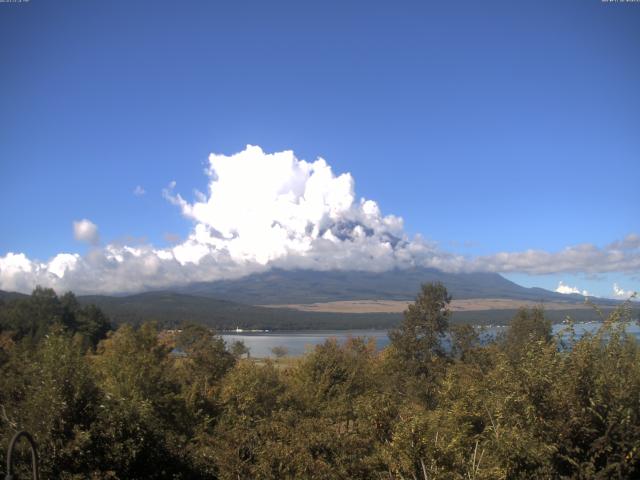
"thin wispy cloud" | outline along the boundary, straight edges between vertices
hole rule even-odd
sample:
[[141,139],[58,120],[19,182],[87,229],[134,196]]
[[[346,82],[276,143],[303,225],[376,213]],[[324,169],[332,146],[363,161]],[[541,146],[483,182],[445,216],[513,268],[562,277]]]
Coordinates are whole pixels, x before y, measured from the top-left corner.
[[[276,267],[285,269],[348,270],[382,271],[416,266],[432,267],[451,272],[521,272],[530,274],[627,272],[633,274],[640,271],[640,236],[633,234],[603,247],[590,244],[575,245],[556,252],[533,250],[522,252],[505,252],[474,257],[452,253],[420,236],[410,237],[404,230],[402,217],[383,214],[375,200],[356,197],[354,178],[348,173],[336,174],[323,158],[309,162],[298,158],[290,151],[267,153],[257,146],[249,146],[233,156],[210,154],[207,172],[208,184],[207,194],[199,193],[192,202],[178,193],[176,181],[171,181],[162,194],[194,225],[185,240],[173,237],[170,247],[157,248],[147,243],[131,245],[120,242],[93,249],[85,256],[62,252],[46,262],[30,259],[22,253],[9,253],[0,258],[0,289],[29,291],[37,284],[82,292],[130,292],[226,278],[235,278]],[[84,219],[74,223],[74,235],[78,240],[95,245],[99,242],[98,229],[94,222]],[[587,294],[583,290],[560,283],[557,292]]]
[[133,193],[133,195],[139,197],[140,197],[146,194],[146,191],[142,186],[138,185],[134,188]]

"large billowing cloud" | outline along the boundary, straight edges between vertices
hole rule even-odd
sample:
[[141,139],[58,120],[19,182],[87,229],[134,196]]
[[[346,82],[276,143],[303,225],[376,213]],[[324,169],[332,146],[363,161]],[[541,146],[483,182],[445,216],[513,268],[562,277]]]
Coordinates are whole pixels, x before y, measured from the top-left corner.
[[223,254],[236,263],[264,265],[271,263],[283,266],[334,268],[341,264],[348,268],[362,268],[376,258],[374,269],[391,268],[407,245],[403,232],[401,219],[392,215],[382,216],[377,204],[370,200],[356,199],[353,179],[350,174],[335,175],[324,160],[319,159],[312,163],[297,159],[291,150],[267,155],[258,147],[251,146],[234,156],[210,155],[208,173],[210,177],[209,196],[199,195],[201,200],[190,204],[170,189],[165,191],[165,196],[181,208],[183,214],[195,221],[195,228],[188,240],[173,251],[180,264],[197,263],[204,257]]
[[[165,197],[180,208],[181,213],[193,221],[193,228],[186,239],[169,247],[108,245],[93,249],[85,256],[63,252],[46,262],[33,261],[20,253],[9,253],[0,258],[0,289],[29,291],[37,284],[82,292],[127,292],[166,287],[194,282],[237,277],[271,268],[350,269],[377,271],[414,266],[425,266],[450,271],[525,272],[530,273],[640,271],[640,236],[632,235],[602,248],[589,244],[570,247],[558,252],[533,251],[497,254],[472,258],[446,252],[420,237],[409,238],[404,231],[402,219],[393,215],[383,215],[375,201],[356,197],[354,180],[348,172],[337,176],[322,158],[312,162],[300,160],[290,151],[269,154],[254,146],[249,146],[243,151],[231,156],[211,154],[207,173],[209,177],[208,193],[198,193],[196,201],[190,202],[177,193],[174,181],[164,192]],[[99,241],[97,227],[87,219],[73,225],[77,239],[95,244]]]

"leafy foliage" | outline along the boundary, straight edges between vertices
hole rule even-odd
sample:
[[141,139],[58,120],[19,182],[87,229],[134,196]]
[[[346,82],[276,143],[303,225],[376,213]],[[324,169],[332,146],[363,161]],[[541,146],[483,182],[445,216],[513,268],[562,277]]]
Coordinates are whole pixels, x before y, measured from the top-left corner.
[[54,324],[65,328],[82,338],[82,343],[87,347],[95,347],[98,341],[103,338],[111,328],[110,322],[100,309],[93,305],[81,305],[73,293],[69,292],[60,297],[51,289],[36,287],[31,296],[25,297],[21,296],[0,304],[0,330],[8,332],[14,340],[28,339],[35,342],[42,338]]
[[619,308],[604,321],[596,333],[579,336],[570,325],[554,339],[542,308],[518,310],[504,338],[482,345],[474,328],[449,324],[449,294],[441,284],[425,284],[399,327],[390,333],[392,344],[382,352],[360,337],[341,344],[331,339],[302,357],[267,360],[248,358],[242,345],[229,345],[207,328],[189,323],[169,335],[150,322],[137,327],[125,325],[107,334],[107,320],[100,310],[79,305],[72,293],[58,297],[52,292],[38,288],[31,297],[12,299],[0,308],[2,331],[0,338],[0,438],[5,446],[16,429],[26,429],[35,435],[42,461],[43,478],[80,479],[399,479],[623,479],[640,477],[640,347],[634,336],[625,333],[631,310]]

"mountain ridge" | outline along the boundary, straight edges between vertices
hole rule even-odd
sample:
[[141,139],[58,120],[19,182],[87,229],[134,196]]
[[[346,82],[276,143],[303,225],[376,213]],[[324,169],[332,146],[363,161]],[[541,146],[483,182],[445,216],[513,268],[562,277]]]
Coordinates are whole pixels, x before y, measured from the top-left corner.
[[[277,330],[387,328],[397,325],[403,316],[401,312],[314,311],[289,308],[286,304],[310,304],[359,300],[386,301],[414,301],[422,283],[442,281],[454,300],[475,299],[503,299],[530,305],[534,303],[564,304],[567,308],[547,310],[547,314],[552,321],[561,321],[568,315],[576,319],[596,319],[594,312],[584,308],[585,297],[577,294],[565,295],[539,288],[525,288],[494,273],[446,273],[434,269],[415,268],[382,272],[289,270],[274,269],[234,280],[196,283],[182,287],[123,295],[77,295],[82,304],[95,304],[117,323],[138,323],[155,319],[165,327],[175,327],[188,320],[222,330],[240,328]],[[453,317],[455,321],[478,324],[507,324],[518,309],[502,309],[455,311]],[[19,293],[0,291],[0,302],[27,296]],[[603,299],[592,299],[601,307],[609,308],[618,305],[619,301]]]
[[[571,303],[584,303],[585,296],[577,294],[562,294],[536,287],[531,288],[523,287],[495,273],[447,273],[433,268],[412,268],[410,269],[396,269],[383,272],[371,272],[351,270],[339,271],[290,270],[274,269],[233,280],[221,280],[210,282],[199,282],[174,289],[174,291],[187,294],[227,300],[253,305],[311,303],[350,300],[413,300],[418,292],[422,283],[438,281],[442,282],[454,299],[487,298],[500,298],[540,302],[549,301],[557,301]],[[598,302],[610,302],[598,298]]]

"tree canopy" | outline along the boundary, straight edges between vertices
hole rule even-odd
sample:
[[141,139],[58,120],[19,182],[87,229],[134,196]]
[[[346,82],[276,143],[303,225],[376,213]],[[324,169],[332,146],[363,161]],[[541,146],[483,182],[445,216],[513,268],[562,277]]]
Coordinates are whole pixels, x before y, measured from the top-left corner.
[[366,338],[353,338],[344,343],[332,339],[299,357],[274,360],[245,358],[246,349],[226,343],[210,329],[186,324],[169,339],[153,322],[137,326],[124,325],[107,333],[107,320],[99,311],[78,306],[72,293],[57,297],[54,292],[38,288],[30,298],[0,305],[2,335],[0,345],[0,440],[5,447],[15,431],[25,429],[34,434],[40,454],[43,478],[78,479],[390,479],[628,479],[640,477],[640,349],[634,336],[627,333],[628,310],[618,309],[592,334],[577,335],[570,323],[560,337],[553,337],[542,308],[519,310],[504,337],[483,344],[474,328],[450,325],[449,294],[441,284],[425,284],[406,313],[402,324],[390,333],[391,345],[380,351]]

